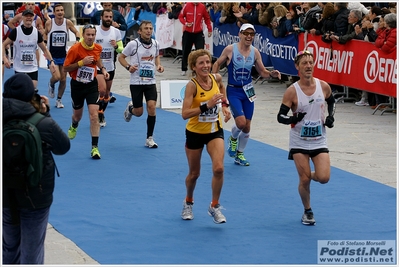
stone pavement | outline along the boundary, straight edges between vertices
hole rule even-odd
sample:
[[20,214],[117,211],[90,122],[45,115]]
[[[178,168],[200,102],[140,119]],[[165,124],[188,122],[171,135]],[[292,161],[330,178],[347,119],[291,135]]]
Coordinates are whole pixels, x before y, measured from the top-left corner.
[[[397,113],[385,113],[381,116],[379,111],[372,115],[373,110],[368,107],[359,107],[348,101],[348,103],[337,103],[335,118],[335,127],[327,130],[328,143],[330,151],[331,165],[341,169],[387,185],[396,188],[397,184]],[[288,151],[289,126],[278,123],[276,118],[281,102],[282,96],[287,86],[286,83],[259,81],[255,86],[257,97],[251,131],[251,138]],[[79,248],[71,241],[60,234],[49,224],[46,241],[45,264],[50,265],[58,264],[93,265],[98,263]],[[179,62],[169,57],[163,57],[160,62],[165,68],[165,72],[161,74],[157,73],[157,82],[159,94],[160,94],[160,80],[187,80],[188,76],[180,76],[181,70]],[[115,94],[130,97],[128,72],[117,63],[117,69],[112,89]],[[118,99],[113,105],[125,105],[127,103]],[[224,125],[224,129],[231,131],[231,121]],[[171,112],[181,113],[180,109],[170,109]],[[225,86],[227,83],[227,74],[224,78]],[[158,107],[160,107],[160,95],[159,96]],[[288,160],[284,158],[280,160]]]

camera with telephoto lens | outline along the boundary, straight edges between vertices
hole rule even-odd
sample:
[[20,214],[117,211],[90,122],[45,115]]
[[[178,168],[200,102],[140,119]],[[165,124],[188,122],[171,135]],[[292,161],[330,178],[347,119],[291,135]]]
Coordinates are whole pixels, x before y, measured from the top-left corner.
[[332,41],[330,38],[330,36],[334,34],[334,32],[326,31],[328,32],[325,32],[322,36],[322,41],[327,43],[331,43]]

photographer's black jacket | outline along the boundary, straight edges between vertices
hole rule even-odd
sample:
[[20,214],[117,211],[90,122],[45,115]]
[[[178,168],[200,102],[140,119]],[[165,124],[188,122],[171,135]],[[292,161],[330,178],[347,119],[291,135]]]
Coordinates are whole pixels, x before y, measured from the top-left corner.
[[[24,189],[16,193],[18,205],[19,208],[34,209],[46,208],[52,205],[55,177],[55,165],[52,153],[56,155],[62,155],[68,152],[70,148],[70,140],[59,126],[51,117],[47,111],[44,118],[37,125],[42,140],[45,144],[43,147],[43,163],[44,167],[43,172],[39,187],[29,188],[29,195],[32,202],[27,198]],[[30,103],[11,98],[3,98],[3,125],[8,121],[12,119],[26,119],[36,112],[35,108]],[[3,187],[3,208],[10,208],[9,201],[8,190]],[[34,207],[31,206],[33,202]]]

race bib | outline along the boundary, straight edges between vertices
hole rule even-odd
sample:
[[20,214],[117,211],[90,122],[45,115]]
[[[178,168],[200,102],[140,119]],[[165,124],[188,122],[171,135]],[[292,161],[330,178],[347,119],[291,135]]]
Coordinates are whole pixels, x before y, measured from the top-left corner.
[[[222,107],[222,105],[223,104],[219,103],[217,105],[200,114],[199,115],[198,121],[201,122],[214,122],[218,121],[219,116],[218,114]],[[201,105],[208,103],[206,102],[201,102]]]
[[322,135],[322,129],[321,120],[315,121],[313,121],[305,120],[301,128],[301,130],[300,135],[302,139],[319,139]]
[[254,87],[253,87],[252,83],[250,83],[248,84],[244,86],[243,85],[243,89],[250,102],[252,102],[256,100],[256,96]]
[[92,82],[95,76],[94,77],[94,73],[95,69],[91,67],[84,66],[79,68],[78,69],[76,79],[78,81],[83,83],[87,83]]
[[102,52],[101,53],[100,57],[103,63],[113,62],[113,48],[103,48]]
[[154,78],[154,68],[153,64],[140,64],[139,71],[139,78],[140,76],[141,80],[146,81],[150,80]]
[[59,33],[55,32],[52,34],[51,43],[52,47],[61,47],[65,46],[66,42],[66,33]]
[[22,50],[21,53],[21,61],[22,65],[33,65],[34,56],[34,52],[30,50]]

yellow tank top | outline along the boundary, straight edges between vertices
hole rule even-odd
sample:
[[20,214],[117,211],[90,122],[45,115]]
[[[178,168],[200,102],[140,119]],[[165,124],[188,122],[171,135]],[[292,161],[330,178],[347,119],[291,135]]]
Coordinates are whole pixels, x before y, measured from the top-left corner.
[[[192,132],[202,134],[207,134],[216,132],[222,128],[222,122],[221,117],[219,113],[222,109],[221,102],[214,107],[207,110],[207,111],[189,119],[186,126],[186,129]],[[216,94],[220,92],[216,81],[213,75],[211,73],[210,76],[212,80],[212,86],[210,90],[204,90],[199,84],[196,79],[190,79],[195,83],[197,90],[196,94],[193,99],[193,104],[192,102],[191,108],[197,108],[206,103]]]

